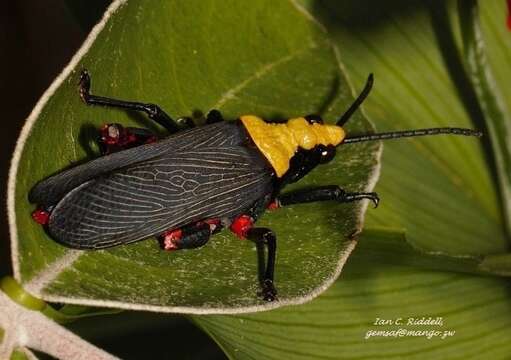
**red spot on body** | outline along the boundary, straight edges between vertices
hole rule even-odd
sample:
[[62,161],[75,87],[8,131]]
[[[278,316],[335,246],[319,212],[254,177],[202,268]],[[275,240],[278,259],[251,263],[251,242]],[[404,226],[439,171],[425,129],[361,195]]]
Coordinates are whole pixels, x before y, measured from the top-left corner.
[[507,0],[508,13],[507,22],[507,26],[510,31],[511,31],[511,0]]
[[276,201],[278,200],[274,200],[268,204],[267,209],[271,211],[278,209],[280,206],[278,202]]
[[36,210],[32,212],[32,217],[34,221],[41,225],[45,225],[48,223],[50,214],[48,211],[41,209],[36,209]]
[[248,231],[252,228],[254,221],[250,216],[246,215],[240,215],[240,216],[234,219],[230,226],[230,229],[234,234],[243,239],[246,238]]
[[181,229],[174,229],[176,230],[172,230],[165,232],[162,236],[162,246],[165,251],[171,251],[180,249],[180,241],[182,237],[183,233]]

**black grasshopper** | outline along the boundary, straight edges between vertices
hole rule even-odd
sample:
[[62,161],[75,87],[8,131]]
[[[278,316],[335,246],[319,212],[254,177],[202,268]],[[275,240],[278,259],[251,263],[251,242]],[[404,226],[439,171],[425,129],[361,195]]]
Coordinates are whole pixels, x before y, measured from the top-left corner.
[[37,222],[44,225],[50,236],[61,244],[78,249],[101,249],[157,237],[165,250],[191,249],[205,245],[212,234],[228,226],[238,237],[253,240],[261,250],[267,247],[267,258],[259,274],[263,299],[271,302],[278,297],[273,283],[276,251],[276,235],[271,229],[253,226],[264,209],[318,201],[333,201],[344,203],[368,199],[378,204],[378,195],[373,192],[348,192],[335,185],[330,185],[282,194],[281,190],[288,184],[299,180],[318,165],[328,162],[335,156],[336,148],[341,144],[435,134],[480,135],[476,130],[455,128],[438,128],[393,132],[346,137],[342,127],[368,95],[374,79],[369,76],[365,87],[356,100],[334,125],[326,125],[319,116],[313,115],[292,119],[284,123],[267,123],[256,116],[246,115],[233,122],[225,122],[218,110],[208,112],[206,125],[195,128],[189,118],[175,122],[157,105],[113,99],[90,94],[90,76],[83,70],[80,81],[80,95],[86,104],[114,107],[143,112],[170,132],[170,137],[159,140],[147,129],[125,128],[119,124],[107,124],[101,130],[100,147],[104,156],[64,171],[39,182],[30,192],[28,200],[39,205],[32,215]]

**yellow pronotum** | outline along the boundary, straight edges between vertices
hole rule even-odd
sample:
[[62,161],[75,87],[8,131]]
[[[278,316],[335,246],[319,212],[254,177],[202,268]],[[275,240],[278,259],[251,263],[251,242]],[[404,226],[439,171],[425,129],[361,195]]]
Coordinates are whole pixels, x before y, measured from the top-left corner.
[[345,136],[344,130],[340,127],[335,125],[311,124],[303,117],[290,119],[285,123],[268,123],[256,116],[250,115],[240,116],[241,123],[242,122],[255,144],[269,162],[275,171],[278,178],[284,175],[289,168],[290,160],[294,155],[298,148],[309,150],[320,144],[327,146],[331,145],[335,146],[342,142]]

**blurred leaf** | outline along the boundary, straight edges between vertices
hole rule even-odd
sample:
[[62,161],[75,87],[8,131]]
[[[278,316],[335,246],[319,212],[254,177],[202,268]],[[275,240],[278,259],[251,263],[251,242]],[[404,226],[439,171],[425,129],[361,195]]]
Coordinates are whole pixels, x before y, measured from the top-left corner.
[[463,35],[464,54],[467,68],[484,116],[489,139],[491,140],[492,150],[495,165],[497,181],[499,186],[504,221],[508,235],[511,235],[511,144],[508,140],[511,136],[511,117],[496,82],[486,55],[485,43],[481,27],[478,3],[474,0],[459,2],[462,35]]
[[390,229],[366,229],[363,233],[359,244],[357,248],[357,254],[362,257],[368,263],[372,262],[380,264],[399,265],[403,265],[425,269],[429,269],[469,273],[471,274],[488,275],[490,273],[480,268],[483,257],[477,256],[452,256],[436,252],[429,252],[422,248],[417,247],[407,241],[404,231],[398,231]]
[[490,255],[484,258],[484,259],[480,265],[481,269],[494,273],[500,274],[504,276],[511,276],[511,254],[507,253],[503,254]]
[[[17,165],[15,197],[17,233],[13,233],[13,247],[17,280],[33,294],[47,300],[93,305],[100,305],[165,311],[200,312],[245,310],[250,306],[279,306],[289,302],[303,301],[335,276],[354,245],[347,237],[361,227],[362,205],[311,204],[283,209],[261,219],[260,224],[275,229],[279,240],[276,281],[281,301],[266,305],[255,295],[258,290],[256,253],[253,243],[239,241],[226,231],[216,236],[201,250],[163,253],[154,239],[105,251],[70,251],[50,239],[29,216],[34,207],[26,201],[29,189],[38,181],[66,167],[95,155],[92,143],[95,128],[106,122],[118,122],[133,126],[146,126],[161,131],[143,117],[116,110],[85,106],[78,97],[76,87],[80,69],[87,68],[92,75],[92,91],[97,94],[158,103],[174,117],[187,116],[219,107],[230,120],[244,113],[254,113],[270,119],[282,119],[321,111],[329,121],[333,121],[352,100],[351,92],[325,33],[291,2],[261,0],[249,3],[233,1],[162,1],[149,4],[131,0],[115,12],[86,53],[34,116],[35,121],[26,142],[18,145],[21,156]],[[379,144],[366,144],[362,146],[342,148],[334,162],[316,171],[298,185],[339,184],[353,192],[368,188],[377,162]],[[350,126],[358,131],[369,131],[370,125],[358,114]]]

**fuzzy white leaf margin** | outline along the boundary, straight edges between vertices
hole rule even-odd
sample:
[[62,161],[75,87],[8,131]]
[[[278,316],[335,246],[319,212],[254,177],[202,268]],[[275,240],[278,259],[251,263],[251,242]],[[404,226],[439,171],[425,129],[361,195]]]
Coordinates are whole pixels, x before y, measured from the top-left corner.
[[84,340],[50,319],[38,311],[30,310],[21,306],[13,301],[4,293],[0,291],[0,326],[4,331],[4,336],[3,340],[0,344],[0,359],[9,359],[15,350],[20,349],[24,352],[29,354],[32,352],[23,349],[32,349],[43,352],[61,360],[106,360],[117,359],[117,357],[109,354]]

